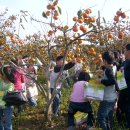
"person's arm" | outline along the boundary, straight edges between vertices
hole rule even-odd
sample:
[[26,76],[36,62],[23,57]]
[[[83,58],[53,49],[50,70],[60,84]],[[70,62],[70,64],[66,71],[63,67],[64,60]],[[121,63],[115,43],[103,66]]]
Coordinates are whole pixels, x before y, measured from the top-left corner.
[[70,62],[66,64],[65,65],[63,69],[66,70],[70,69],[71,68],[76,64],[72,62]]
[[[65,64],[63,70],[67,70],[71,68],[76,64],[72,62],[68,62],[70,63]],[[61,66],[55,66],[54,68],[54,72],[58,73],[59,71],[60,73]]]
[[128,61],[124,63],[124,75],[126,80],[127,86],[129,85],[130,87],[130,61]]
[[107,79],[102,79],[101,82],[103,85],[108,86],[115,85],[116,83],[116,82],[112,69],[107,69],[106,68],[105,73],[107,77]]
[[102,69],[104,71],[106,68],[103,64],[101,67],[101,71]]

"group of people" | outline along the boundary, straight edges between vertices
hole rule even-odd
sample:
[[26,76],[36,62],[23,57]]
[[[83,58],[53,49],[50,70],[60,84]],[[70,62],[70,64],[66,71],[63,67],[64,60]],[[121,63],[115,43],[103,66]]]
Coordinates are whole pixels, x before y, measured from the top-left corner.
[[[122,120],[122,115],[125,115],[126,121],[126,129],[130,130],[130,75],[130,44],[127,44],[124,49],[124,54],[121,54],[120,51],[115,52],[109,51],[104,52],[102,55],[102,66],[99,71],[98,69],[95,73],[95,75],[100,75],[100,78],[96,79],[97,84],[102,84],[105,86],[104,91],[104,96],[102,101],[100,101],[100,102],[97,115],[97,120],[99,128],[103,130],[112,130],[113,128],[113,114],[115,110],[115,104],[117,104],[116,114],[119,125]],[[87,121],[87,129],[88,129],[94,126],[95,120],[93,113],[93,110],[91,105],[91,101],[86,99],[86,97],[84,97],[84,93],[85,89],[84,85],[89,86],[89,81],[91,78],[89,73],[82,70],[81,67],[78,72],[78,76],[74,82],[73,84],[73,88],[70,97],[70,101],[68,111],[68,126],[67,130],[74,130],[75,128],[75,120],[74,116],[78,111],[86,113],[88,113]],[[77,64],[75,59],[74,59],[68,63],[63,66],[63,56],[58,56],[56,60],[56,64],[50,75],[51,93],[54,94],[53,91],[57,89],[57,92],[53,100],[52,106],[52,110],[54,115],[57,116],[59,115],[60,103],[61,92],[60,90],[63,84],[62,77],[64,77],[64,71],[74,67]],[[125,89],[121,90],[119,89],[117,81],[117,71],[119,71],[120,70],[124,75],[124,76],[127,86]],[[63,73],[61,73],[60,72],[61,68],[63,69]],[[58,74],[60,73],[60,74],[59,79],[57,79]]]
[[[15,59],[16,60],[11,60],[11,63],[7,65],[1,65],[0,70],[0,130],[13,130],[12,125],[11,119],[12,119],[13,110],[14,106],[10,105],[7,104],[3,99],[7,92],[10,91],[19,91],[26,94],[25,96],[27,97],[28,101],[28,103],[32,106],[37,106],[37,100],[36,96],[38,95],[38,90],[35,83],[35,80],[37,76],[37,70],[36,66],[32,65],[28,65],[28,56],[24,56],[26,57]],[[19,113],[23,108],[23,104],[21,104],[17,106]],[[5,118],[5,122],[3,126],[3,123],[3,114]]]
[[[96,75],[100,75],[100,78],[94,80],[98,83],[105,85],[104,92],[104,96],[102,101],[100,102],[97,115],[97,119],[99,127],[103,130],[113,130],[113,119],[114,107],[117,102],[117,111],[116,115],[119,122],[119,124],[122,120],[122,112],[126,118],[126,128],[130,129],[130,71],[130,44],[127,44],[124,49],[124,56],[117,52],[107,51],[102,54],[102,67],[94,73]],[[51,71],[50,78],[50,92],[54,97],[52,104],[52,111],[55,116],[59,116],[60,112],[60,105],[61,89],[64,84],[63,83],[64,79],[69,78],[65,76],[67,71],[72,68],[76,68],[76,66],[79,66],[77,70],[74,70],[74,73],[72,75],[74,83],[73,84],[73,88],[70,97],[68,112],[68,126],[67,130],[75,130],[75,121],[74,116],[78,111],[88,113],[87,122],[88,129],[94,126],[95,119],[93,114],[93,110],[91,105],[91,101],[86,99],[84,96],[85,89],[84,85],[89,86],[89,82],[91,78],[89,72],[85,72],[82,68],[82,65],[77,63],[75,58],[71,61],[67,63],[63,66],[64,60],[64,56],[58,56],[56,59],[56,63],[54,67]],[[10,65],[2,65],[0,68],[0,130],[12,130],[12,125],[11,120],[13,111],[13,107],[6,104],[3,100],[4,95],[6,95],[7,91],[26,91],[29,103],[32,107],[37,105],[37,100],[36,96],[38,95],[38,91],[36,86],[35,79],[37,79],[37,65],[29,65],[28,62],[29,57],[25,55],[22,59],[21,57],[16,60],[12,60],[11,62],[16,65],[15,67]],[[116,75],[120,69],[124,74],[124,76],[127,86],[124,90],[119,90],[117,82]],[[5,122],[4,127],[2,123],[3,113],[5,117]],[[19,108],[20,109],[22,108],[22,104]]]

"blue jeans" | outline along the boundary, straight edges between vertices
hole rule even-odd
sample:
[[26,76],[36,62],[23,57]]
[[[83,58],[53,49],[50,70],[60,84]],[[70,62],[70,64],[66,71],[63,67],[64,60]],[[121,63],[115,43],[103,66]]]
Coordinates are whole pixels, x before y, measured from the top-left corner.
[[37,106],[37,101],[35,97],[32,97],[28,98],[29,105],[33,106],[33,107]]
[[76,113],[78,111],[86,113],[88,113],[88,116],[87,121],[86,121],[88,126],[93,126],[94,120],[93,113],[92,112],[92,108],[90,102],[76,103],[78,102],[70,102],[69,106],[68,115],[68,128],[70,126],[74,126],[75,124],[74,120],[74,116]]
[[105,101],[104,101],[100,102],[100,103],[98,111],[98,120],[99,128],[102,128],[102,130],[112,130],[113,126],[113,118],[114,106],[116,101],[111,102]]
[[[12,107],[8,107],[4,109],[0,109],[0,130],[12,130],[12,120],[11,122],[13,110]],[[3,127],[2,118],[4,114],[5,118],[5,123]]]
[[[60,93],[56,94],[56,95],[53,100],[52,105],[52,111],[54,115],[58,115],[60,110],[60,101],[61,93]],[[51,88],[51,94],[53,94],[54,88]]]

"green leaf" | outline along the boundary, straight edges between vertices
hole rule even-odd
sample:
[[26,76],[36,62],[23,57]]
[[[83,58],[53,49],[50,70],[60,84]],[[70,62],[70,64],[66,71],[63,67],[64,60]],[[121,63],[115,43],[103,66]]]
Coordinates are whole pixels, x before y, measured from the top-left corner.
[[25,30],[24,26],[21,24],[21,27]]
[[21,13],[23,13],[23,10],[20,10]]
[[42,16],[45,18],[47,18],[45,11],[44,13],[43,11]]
[[22,18],[20,18],[20,23],[22,23]]
[[89,28],[93,27],[93,24],[91,22],[89,25]]
[[24,20],[27,22],[28,22],[25,16],[23,15]]
[[62,14],[61,8],[58,6],[57,5],[59,13]]
[[104,17],[103,18],[104,23],[106,23],[106,21]]
[[96,21],[98,29],[100,30],[101,28],[100,23],[100,19],[99,17]]
[[67,24],[65,27],[64,25],[64,30],[65,32],[68,28]]
[[80,18],[82,17],[82,10],[80,10],[77,12],[78,18]]

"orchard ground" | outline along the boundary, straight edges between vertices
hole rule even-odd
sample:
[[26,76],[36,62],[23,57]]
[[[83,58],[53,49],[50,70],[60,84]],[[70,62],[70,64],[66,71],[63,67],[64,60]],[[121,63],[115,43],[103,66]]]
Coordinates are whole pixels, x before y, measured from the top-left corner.
[[[13,117],[13,130],[67,130],[67,112],[68,108],[69,100],[70,93],[72,89],[72,85],[69,87],[64,87],[63,91],[62,89],[61,106],[61,115],[58,117],[54,117],[53,116],[51,125],[48,123],[44,113],[45,103],[44,97],[41,95],[39,95],[38,100],[38,106],[36,107],[31,107],[25,104],[24,111],[20,113],[15,117]],[[98,105],[99,103],[95,101],[92,101],[92,105],[94,113],[95,118],[97,118],[97,113]],[[114,113],[114,129],[112,130],[125,130],[125,128],[123,128],[118,124]],[[85,126],[84,125],[80,127],[78,126],[76,126],[76,130],[84,130]],[[97,129],[98,130],[97,123],[96,121],[95,125]]]

